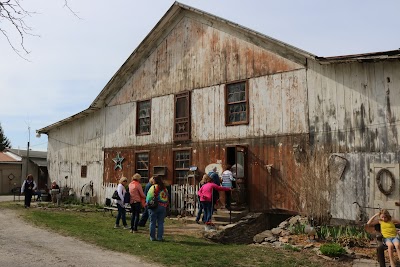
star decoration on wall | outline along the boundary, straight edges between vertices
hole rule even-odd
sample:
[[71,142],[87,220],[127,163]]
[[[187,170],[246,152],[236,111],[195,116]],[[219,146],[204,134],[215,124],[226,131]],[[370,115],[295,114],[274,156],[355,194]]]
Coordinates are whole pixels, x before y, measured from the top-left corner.
[[116,170],[118,168],[122,170],[122,162],[124,159],[124,157],[121,157],[119,152],[118,151],[116,158],[114,158],[112,159],[115,164],[114,170]]

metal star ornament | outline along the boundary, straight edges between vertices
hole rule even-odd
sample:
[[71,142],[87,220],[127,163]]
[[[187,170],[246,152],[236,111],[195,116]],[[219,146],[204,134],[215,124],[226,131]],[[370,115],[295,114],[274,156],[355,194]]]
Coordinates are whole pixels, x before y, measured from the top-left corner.
[[118,168],[122,170],[122,162],[124,159],[124,157],[121,157],[119,152],[118,151],[116,158],[114,158],[112,159],[115,164],[114,170],[116,170]]

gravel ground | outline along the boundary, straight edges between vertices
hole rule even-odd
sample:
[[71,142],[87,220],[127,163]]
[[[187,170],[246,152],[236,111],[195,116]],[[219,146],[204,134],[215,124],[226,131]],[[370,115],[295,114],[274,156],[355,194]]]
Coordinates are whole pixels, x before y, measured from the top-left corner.
[[[144,262],[138,258],[130,255],[105,250],[95,246],[70,237],[67,237],[35,227],[24,222],[20,219],[15,211],[4,209],[0,209],[0,266],[15,267],[22,267],[27,266],[34,267],[53,266],[62,267],[66,266],[71,267],[104,267],[117,266],[122,267],[126,266],[133,267],[154,267],[160,265],[149,264]],[[0,201],[9,200],[1,197]]]

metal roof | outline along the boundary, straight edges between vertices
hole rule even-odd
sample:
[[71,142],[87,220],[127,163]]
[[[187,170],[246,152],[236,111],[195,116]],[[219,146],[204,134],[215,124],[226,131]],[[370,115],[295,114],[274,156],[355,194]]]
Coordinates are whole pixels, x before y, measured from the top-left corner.
[[359,54],[347,55],[340,56],[326,57],[316,57],[316,58],[320,63],[325,64],[337,63],[354,62],[371,62],[390,59],[400,59],[400,49],[396,50],[395,50],[376,52]]
[[[39,151],[30,150],[29,153],[29,157],[32,158],[38,158],[47,159],[47,152]],[[27,150],[13,149],[8,149],[6,150],[17,155],[21,157],[26,157],[27,155]]]

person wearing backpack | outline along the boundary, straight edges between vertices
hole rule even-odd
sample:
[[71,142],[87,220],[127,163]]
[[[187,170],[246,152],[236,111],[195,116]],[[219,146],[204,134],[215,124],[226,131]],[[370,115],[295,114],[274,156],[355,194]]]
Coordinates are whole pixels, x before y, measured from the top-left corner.
[[132,216],[131,219],[131,225],[130,232],[135,234],[138,230],[138,225],[141,208],[145,206],[145,200],[146,196],[145,196],[143,191],[142,186],[140,183],[141,175],[137,173],[135,173],[132,178],[132,180],[129,186],[130,199],[131,211]]
[[120,198],[116,200],[117,204],[118,212],[116,219],[116,222],[114,228],[118,229],[122,227],[119,225],[121,218],[124,228],[125,229],[129,229],[131,228],[127,225],[126,218],[126,212],[124,200],[124,197],[126,193],[126,189],[125,186],[127,185],[128,181],[126,177],[121,177],[117,188],[117,192],[119,197]]
[[[154,185],[150,187],[146,197],[146,203],[149,209],[150,227],[150,241],[164,241],[163,237],[164,231],[164,220],[166,216],[166,208],[167,210],[169,200],[168,195],[168,191],[165,185],[160,176],[156,176],[154,179]],[[154,201],[159,204],[152,208],[149,204]],[[156,224],[157,226],[157,236],[156,233]]]
[[[144,210],[138,224],[138,226],[145,227],[145,225],[149,217],[148,209],[147,205],[145,205]],[[154,179],[155,178],[151,177],[145,187],[144,191],[144,195],[147,196],[147,194],[150,188],[154,183]]]

